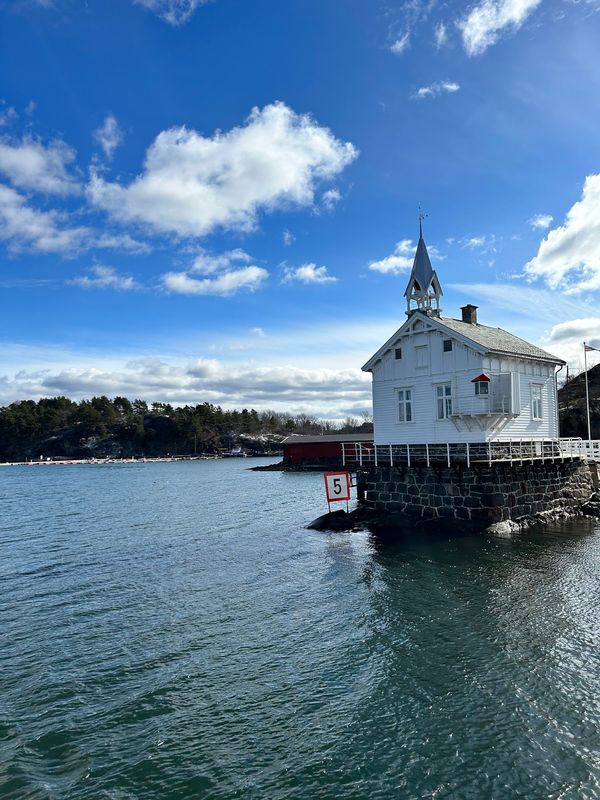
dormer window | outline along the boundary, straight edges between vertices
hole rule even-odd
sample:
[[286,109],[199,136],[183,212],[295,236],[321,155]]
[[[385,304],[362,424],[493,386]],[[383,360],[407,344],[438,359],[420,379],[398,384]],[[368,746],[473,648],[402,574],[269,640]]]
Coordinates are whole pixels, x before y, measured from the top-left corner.
[[444,339],[443,342],[443,352],[451,352],[453,349],[453,341],[450,339]]

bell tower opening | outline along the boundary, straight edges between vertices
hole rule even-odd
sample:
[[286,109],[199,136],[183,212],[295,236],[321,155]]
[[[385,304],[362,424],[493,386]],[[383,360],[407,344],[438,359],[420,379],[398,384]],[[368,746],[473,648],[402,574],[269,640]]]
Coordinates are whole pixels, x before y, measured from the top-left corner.
[[440,317],[441,313],[440,302],[443,292],[436,273],[432,267],[426,245],[423,238],[422,225],[423,214],[419,216],[419,239],[411,273],[404,295],[407,301],[407,316],[418,310],[432,316]]

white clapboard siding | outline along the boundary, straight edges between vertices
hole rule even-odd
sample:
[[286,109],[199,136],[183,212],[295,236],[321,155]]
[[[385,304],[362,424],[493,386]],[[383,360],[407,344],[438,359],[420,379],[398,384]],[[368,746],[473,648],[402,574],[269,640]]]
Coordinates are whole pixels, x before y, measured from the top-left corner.
[[[419,330],[400,337],[372,368],[373,386],[374,439],[377,444],[425,443],[446,442],[453,443],[491,441],[513,438],[554,438],[559,435],[556,410],[555,364],[517,358],[491,358],[458,340],[438,331]],[[437,420],[436,385],[452,384],[453,411],[460,415],[476,415],[472,417]],[[398,389],[412,389],[412,422],[399,422]],[[483,372],[491,378],[490,395],[486,398],[475,395],[473,378]],[[542,387],[542,420],[534,420],[532,413],[532,384]],[[505,398],[510,414],[493,414],[500,398]],[[425,366],[418,366],[418,348],[426,348]],[[452,350],[444,353],[443,340],[452,338]],[[396,358],[396,348],[401,348],[401,358]]]

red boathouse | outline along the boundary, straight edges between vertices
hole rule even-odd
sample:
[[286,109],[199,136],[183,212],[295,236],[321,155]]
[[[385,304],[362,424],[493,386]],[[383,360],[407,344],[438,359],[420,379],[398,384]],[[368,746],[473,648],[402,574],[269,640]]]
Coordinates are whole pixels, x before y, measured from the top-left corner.
[[339,433],[318,436],[292,435],[283,440],[283,461],[285,465],[308,468],[328,468],[342,466],[342,443],[360,443],[367,447],[373,444],[373,433],[343,434]]

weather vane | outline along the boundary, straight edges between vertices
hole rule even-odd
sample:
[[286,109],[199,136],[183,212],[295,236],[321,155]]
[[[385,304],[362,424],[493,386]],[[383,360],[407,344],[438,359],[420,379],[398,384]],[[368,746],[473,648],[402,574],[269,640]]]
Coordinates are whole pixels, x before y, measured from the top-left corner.
[[421,205],[419,203],[419,220],[420,238],[422,238],[422,223],[423,221],[428,215],[423,212],[422,209]]

